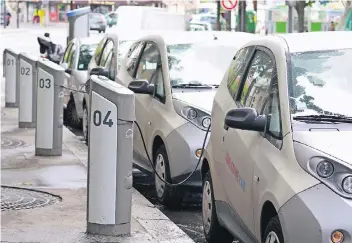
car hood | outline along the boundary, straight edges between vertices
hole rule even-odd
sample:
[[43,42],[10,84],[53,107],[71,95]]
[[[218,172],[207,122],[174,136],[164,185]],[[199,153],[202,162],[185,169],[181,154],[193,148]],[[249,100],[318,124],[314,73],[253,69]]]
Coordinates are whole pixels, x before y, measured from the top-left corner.
[[216,91],[216,89],[210,89],[212,90],[202,91],[193,91],[177,92],[173,92],[172,96],[174,100],[175,99],[179,100],[197,108],[199,108],[205,111],[210,112],[211,112]]
[[295,132],[293,137],[295,141],[299,142],[321,151],[334,157],[344,161],[352,165],[352,152],[351,148],[352,140],[352,131],[339,131],[325,131],[324,132],[320,131]]

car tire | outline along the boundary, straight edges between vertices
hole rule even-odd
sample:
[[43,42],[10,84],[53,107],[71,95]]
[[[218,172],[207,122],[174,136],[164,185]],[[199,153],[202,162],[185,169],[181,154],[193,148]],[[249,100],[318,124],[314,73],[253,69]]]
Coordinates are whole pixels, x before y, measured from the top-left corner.
[[88,119],[89,118],[88,115],[88,110],[85,104],[83,107],[83,111],[82,128],[84,140],[86,145],[88,145],[88,141],[89,135],[88,128],[89,124]]
[[113,25],[109,25],[110,29]]
[[[284,239],[282,230],[279,218],[278,216],[274,216],[269,222],[266,227],[264,235],[262,242],[265,243],[269,242],[276,243],[284,243]],[[273,239],[270,238],[274,238],[274,241],[270,241],[273,240]]]
[[205,238],[208,243],[219,243],[217,242],[226,243],[233,243],[234,238],[227,230],[220,225],[217,216],[214,197],[212,181],[210,171],[208,171],[205,176],[203,182],[202,205],[202,215],[203,229]]
[[99,30],[98,29],[98,33],[101,33],[103,31]]
[[82,125],[82,120],[78,117],[76,109],[74,100],[71,98],[68,103],[67,105],[66,112],[66,118],[68,125],[69,126],[73,128],[80,129]]
[[[184,196],[184,192],[180,186],[168,186],[159,179],[157,175],[156,176],[154,172],[155,189],[157,198],[160,203],[170,208],[177,208],[181,206]],[[167,182],[171,182],[171,176],[169,162],[167,153],[165,145],[161,145],[157,150],[157,151],[153,157],[154,159],[154,165],[156,170],[161,178]]]

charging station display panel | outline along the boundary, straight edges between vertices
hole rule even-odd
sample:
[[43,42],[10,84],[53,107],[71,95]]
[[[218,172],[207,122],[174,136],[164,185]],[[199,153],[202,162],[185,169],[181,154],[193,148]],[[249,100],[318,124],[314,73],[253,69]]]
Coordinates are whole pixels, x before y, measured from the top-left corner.
[[91,102],[89,136],[89,183],[88,187],[89,191],[89,203],[88,220],[90,223],[103,224],[115,224],[116,198],[116,181],[117,173],[116,169],[117,157],[117,106],[102,96],[93,91],[91,92]]
[[17,83],[16,76],[16,60],[15,56],[11,55],[10,53],[6,53],[5,64],[6,81],[5,86],[5,92],[6,96],[5,97],[5,101],[8,103],[15,103],[16,101],[16,81]]
[[33,87],[33,74],[32,65],[26,61],[22,59],[20,59],[19,78],[20,85],[19,114],[19,120],[22,122],[32,122],[33,92],[32,93]]

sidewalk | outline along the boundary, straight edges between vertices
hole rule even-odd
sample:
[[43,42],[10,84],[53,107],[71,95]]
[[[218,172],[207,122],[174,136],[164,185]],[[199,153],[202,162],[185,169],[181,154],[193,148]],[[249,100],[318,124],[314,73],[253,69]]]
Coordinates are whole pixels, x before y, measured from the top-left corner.
[[72,134],[68,129],[64,128],[63,156],[57,157],[39,157],[34,155],[35,129],[18,129],[18,109],[1,108],[1,185],[1,242],[70,243],[116,242],[123,243],[158,243],[189,243],[193,242],[187,235],[138,192],[133,189],[132,216],[131,222],[132,226],[131,236],[119,237],[108,237],[86,234],[86,179],[87,147]]

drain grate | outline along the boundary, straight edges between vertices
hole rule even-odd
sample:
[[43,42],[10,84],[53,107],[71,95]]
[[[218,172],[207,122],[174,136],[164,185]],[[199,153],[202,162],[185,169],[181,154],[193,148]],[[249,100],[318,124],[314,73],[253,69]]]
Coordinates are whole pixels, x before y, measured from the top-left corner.
[[4,149],[11,149],[19,147],[21,147],[25,146],[25,142],[21,140],[10,138],[2,137],[1,142],[1,148]]
[[18,188],[14,187],[1,186],[1,211],[7,211],[27,209],[31,209],[35,208],[48,206],[57,203],[61,201],[61,197],[53,195],[48,193],[35,190],[31,189]]

